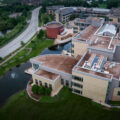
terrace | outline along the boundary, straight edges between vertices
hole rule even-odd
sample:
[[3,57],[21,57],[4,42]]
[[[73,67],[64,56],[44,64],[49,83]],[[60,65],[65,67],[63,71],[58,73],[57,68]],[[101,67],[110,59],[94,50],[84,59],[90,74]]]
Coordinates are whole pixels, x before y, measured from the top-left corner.
[[58,76],[59,78],[59,75],[54,73],[48,72],[44,70],[40,70],[42,69],[38,70],[38,71],[34,73],[37,75],[44,78],[50,79],[51,80],[55,80]]
[[70,74],[72,74],[72,68],[77,64],[78,60],[77,58],[71,57],[64,55],[54,55],[50,54],[52,55],[45,55],[36,57],[32,59],[34,62],[38,62],[39,63],[43,66],[48,67],[52,69],[54,69]]
[[104,65],[107,60],[107,57],[103,55],[90,52],[87,52],[87,53],[81,61],[81,62],[73,69],[78,71],[85,72],[87,74],[91,74],[95,75],[109,79],[111,79],[113,75],[111,74],[115,72],[112,72],[108,73],[110,72],[106,69],[105,71],[104,66]]

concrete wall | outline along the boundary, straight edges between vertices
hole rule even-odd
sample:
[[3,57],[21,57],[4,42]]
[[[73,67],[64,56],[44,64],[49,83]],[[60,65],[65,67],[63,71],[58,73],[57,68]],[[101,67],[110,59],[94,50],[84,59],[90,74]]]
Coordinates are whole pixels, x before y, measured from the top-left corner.
[[56,93],[59,89],[61,85],[61,77],[60,76],[56,79],[58,80],[53,81],[55,80],[50,80],[43,77],[39,76],[35,74],[32,75],[33,83],[36,84],[35,80],[38,80],[38,84],[40,87],[40,80],[42,82],[42,86],[46,86],[45,85],[46,82],[48,84],[48,88],[50,83],[52,86],[52,92]]
[[[106,98],[107,91],[108,87],[108,81],[106,80],[104,80],[96,78],[90,76],[86,76],[86,75],[75,72],[73,72],[73,76],[74,75],[78,76],[83,77],[83,81],[82,85],[83,83],[82,95],[86,97],[90,98],[97,101],[104,102],[105,102]],[[73,82],[75,81],[73,80],[72,80]],[[78,82],[79,84],[79,81]]]
[[56,21],[59,22],[60,22],[59,19],[59,14],[57,13],[55,13],[56,17]]
[[108,57],[108,60],[112,61],[113,59],[114,52],[113,54],[112,50],[111,52],[109,51],[105,51],[105,50],[92,47],[89,47],[88,50],[91,50],[89,51],[93,52],[104,55]]
[[120,101],[120,95],[118,95],[118,91],[120,91],[120,87],[116,88],[114,88],[114,90],[112,100],[115,101]]
[[120,46],[116,46],[116,49],[114,55],[114,59],[113,60],[117,62],[120,62]]
[[72,41],[72,43],[74,46],[74,48],[72,48],[74,51],[73,55],[76,57],[78,55],[84,55],[86,53],[88,46],[88,44],[83,42]]

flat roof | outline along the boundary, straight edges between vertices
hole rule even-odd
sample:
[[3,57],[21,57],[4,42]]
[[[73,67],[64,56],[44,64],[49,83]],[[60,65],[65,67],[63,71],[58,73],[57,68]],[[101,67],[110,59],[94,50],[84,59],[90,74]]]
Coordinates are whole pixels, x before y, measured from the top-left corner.
[[106,71],[108,71],[111,75],[112,73],[113,77],[119,79],[120,75],[120,63],[110,62],[112,61],[106,61],[104,64],[103,70],[104,69]]
[[62,26],[60,23],[50,23],[46,25],[48,26],[46,27],[55,28]]
[[39,69],[35,74],[46,78],[51,80],[55,80],[59,75],[54,73],[49,72],[44,70]]
[[85,29],[80,37],[79,39],[78,37],[78,41],[80,39],[87,40],[87,41],[91,39],[91,38],[98,29],[100,27],[98,27],[91,25],[89,26]]
[[42,63],[42,65],[47,67],[55,69],[63,72],[71,74],[72,72],[72,68],[76,65],[79,60],[79,59],[65,55],[53,54],[49,55],[43,55],[33,58],[34,59]]
[[[112,38],[104,36],[100,36],[94,35],[91,40],[91,46],[94,47],[108,50],[109,45]],[[114,47],[115,46],[111,46],[112,50]]]
[[[108,73],[110,71],[104,70],[108,72],[104,72],[103,70],[105,69],[103,68],[105,63],[103,62],[107,57],[101,54],[99,54],[88,51],[84,57],[78,65],[78,66],[75,67],[75,70],[87,73],[88,75],[88,73],[91,74],[96,75],[102,77],[104,77],[110,79],[112,78],[112,72],[108,74]],[[99,68],[99,71],[98,69],[94,69],[94,67]],[[93,53],[94,55],[96,57],[93,57]],[[86,66],[89,64],[91,66]],[[95,65],[96,63],[96,67]]]

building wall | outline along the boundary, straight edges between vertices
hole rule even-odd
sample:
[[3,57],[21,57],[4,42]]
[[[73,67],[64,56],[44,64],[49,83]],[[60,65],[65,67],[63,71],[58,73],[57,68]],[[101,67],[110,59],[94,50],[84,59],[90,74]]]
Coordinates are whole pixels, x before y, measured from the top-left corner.
[[59,19],[59,13],[55,13],[56,17],[56,21],[59,22],[60,22]]
[[47,79],[39,76],[35,74],[32,75],[33,83],[36,84],[35,80],[38,80],[38,84],[40,87],[40,80],[42,82],[42,86],[46,86],[45,85],[46,82],[48,84],[48,88],[50,83],[52,86],[52,92],[56,93],[59,89],[61,85],[61,77],[58,78],[55,82],[52,80]]
[[87,50],[88,46],[88,44],[86,43],[74,41],[72,41],[73,49],[72,47],[73,53],[73,54],[76,58],[77,55],[84,55]]
[[116,17],[109,17],[109,20],[115,23],[118,23],[118,18]]
[[104,55],[108,57],[108,61],[109,59],[110,61],[114,59],[113,58],[114,53],[111,51],[105,51],[104,49],[100,49],[93,47],[89,47],[88,50],[92,51],[90,52],[95,52],[95,53]]
[[85,74],[81,74],[79,73],[73,72],[72,75],[78,76],[83,78],[83,82],[76,81],[77,80],[72,79],[72,83],[73,82],[75,81],[82,84],[83,85],[82,92],[82,96],[83,96],[96,100],[96,101],[105,102],[106,98],[107,91],[108,87],[108,81],[106,80],[99,79],[94,77],[83,75]]
[[120,87],[116,88],[114,88],[114,90],[112,100],[115,101],[120,101],[120,95],[118,95],[118,90],[120,93]]
[[47,33],[47,37],[50,38],[57,38],[57,35],[61,34],[64,30],[64,27],[62,26],[54,28],[46,27]]

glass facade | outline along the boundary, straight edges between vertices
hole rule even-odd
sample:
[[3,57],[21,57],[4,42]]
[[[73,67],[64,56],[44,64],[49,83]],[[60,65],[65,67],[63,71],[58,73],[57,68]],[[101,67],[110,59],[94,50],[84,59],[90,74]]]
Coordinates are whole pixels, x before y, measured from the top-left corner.
[[33,64],[34,69],[36,70],[40,67],[39,66],[38,64]]
[[82,91],[81,90],[73,89],[72,90],[72,91],[78,94],[82,94]]
[[53,85],[49,84],[49,87],[52,91],[52,86]]
[[72,82],[72,86],[78,87],[79,88],[83,88],[83,85],[82,85],[78,83]]
[[83,78],[82,77],[74,76],[73,74],[72,78],[79,81],[83,82]]

